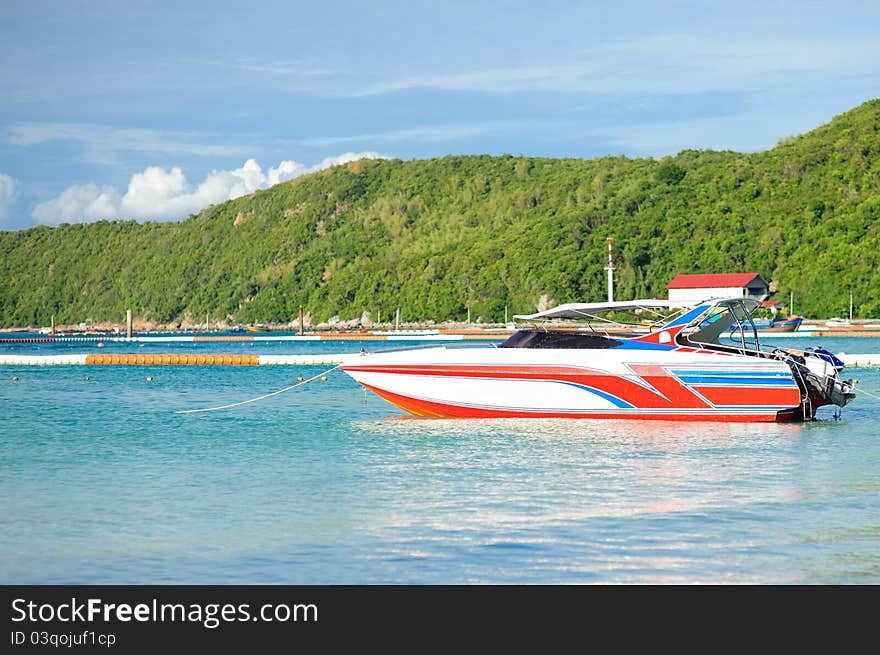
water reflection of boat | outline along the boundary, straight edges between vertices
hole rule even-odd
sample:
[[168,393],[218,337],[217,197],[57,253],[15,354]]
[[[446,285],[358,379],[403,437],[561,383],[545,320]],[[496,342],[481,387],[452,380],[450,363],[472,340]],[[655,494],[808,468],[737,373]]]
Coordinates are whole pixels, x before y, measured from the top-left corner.
[[[854,398],[852,381],[841,381],[834,357],[822,352],[762,349],[750,312],[757,304],[750,299],[727,299],[691,305],[654,300],[566,305],[535,314],[514,317],[531,321],[571,318],[590,321],[587,326],[574,329],[548,328],[546,324],[518,331],[497,348],[435,348],[348,356],[340,367],[368,389],[413,415],[438,417],[613,418],[737,421],[787,421],[813,418],[818,407],[829,404],[844,406]],[[621,329],[624,311],[637,314],[636,325],[649,314],[653,325],[647,335],[612,333],[611,328]]]

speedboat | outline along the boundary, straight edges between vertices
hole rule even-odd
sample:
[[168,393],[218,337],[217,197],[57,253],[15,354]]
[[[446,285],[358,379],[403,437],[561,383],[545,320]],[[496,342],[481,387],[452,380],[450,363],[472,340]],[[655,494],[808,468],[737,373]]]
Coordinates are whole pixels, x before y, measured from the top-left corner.
[[[644,300],[602,303],[571,303],[534,314],[513,317],[531,323],[495,347],[445,348],[437,347],[353,355],[343,359],[342,370],[387,401],[413,415],[427,417],[488,418],[495,417],[592,418],[729,421],[790,421],[815,419],[817,409],[828,404],[843,407],[854,398],[854,382],[841,380],[842,363],[828,351],[763,348],[750,314],[758,304],[747,298],[730,298],[689,305],[661,300]],[[582,323],[574,328],[558,324],[561,319],[577,319]]]

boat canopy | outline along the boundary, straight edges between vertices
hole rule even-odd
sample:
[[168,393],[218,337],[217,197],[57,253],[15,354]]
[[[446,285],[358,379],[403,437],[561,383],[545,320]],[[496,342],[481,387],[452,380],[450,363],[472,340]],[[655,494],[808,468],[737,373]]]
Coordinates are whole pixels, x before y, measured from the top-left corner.
[[661,309],[666,310],[688,308],[704,303],[686,303],[656,299],[646,299],[642,300],[622,301],[599,303],[568,303],[537,313],[526,315],[513,315],[513,319],[528,320],[533,320],[559,318],[580,318],[591,317],[597,313],[612,311],[654,310]]

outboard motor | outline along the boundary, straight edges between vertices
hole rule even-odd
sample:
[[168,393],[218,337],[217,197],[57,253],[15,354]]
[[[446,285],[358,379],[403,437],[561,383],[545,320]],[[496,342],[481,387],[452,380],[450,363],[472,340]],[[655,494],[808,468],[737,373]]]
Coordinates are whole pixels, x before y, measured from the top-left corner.
[[844,367],[844,363],[835,355],[829,351],[821,347],[814,348],[807,348],[805,352],[810,353],[832,364],[838,373],[842,371]]
[[[788,363],[803,394],[802,414],[805,419],[814,418],[816,409],[824,405],[834,405],[838,408],[842,408],[856,396],[854,389],[855,382],[851,380],[841,380],[839,374],[844,367],[843,362],[832,353],[822,348],[808,349],[800,352],[779,348],[774,351],[777,357]],[[835,417],[839,416],[839,409],[835,409]]]

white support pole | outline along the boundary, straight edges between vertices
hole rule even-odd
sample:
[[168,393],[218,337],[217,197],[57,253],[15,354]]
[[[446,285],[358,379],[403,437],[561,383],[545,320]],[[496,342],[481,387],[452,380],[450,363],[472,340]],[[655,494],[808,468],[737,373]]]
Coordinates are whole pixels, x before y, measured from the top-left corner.
[[605,268],[607,272],[608,300],[609,303],[614,302],[614,288],[613,271],[615,270],[613,261],[612,246],[612,238],[608,236],[608,262]]

